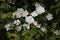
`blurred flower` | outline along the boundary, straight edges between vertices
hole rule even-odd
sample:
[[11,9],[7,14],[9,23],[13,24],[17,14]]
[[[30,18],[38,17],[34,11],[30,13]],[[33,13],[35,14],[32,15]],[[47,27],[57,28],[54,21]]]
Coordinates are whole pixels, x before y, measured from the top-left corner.
[[35,21],[32,23],[36,26],[38,24],[37,21]]
[[34,18],[31,16],[27,16],[26,18],[25,16],[25,21],[29,24],[33,23],[34,22]]
[[22,25],[18,26],[17,26],[14,28],[18,31],[17,32],[21,31]]
[[17,11],[16,10],[13,14],[13,19],[15,15],[16,17],[17,18],[24,17],[28,15],[28,11],[23,9],[24,8],[18,8]]
[[40,4],[36,2],[35,6],[38,7],[40,6]]
[[38,3],[35,4],[36,8],[36,12],[39,14],[41,14],[45,12],[44,7],[43,7]]
[[34,17],[38,16],[38,12],[37,14],[36,11],[34,11],[30,14]]
[[7,24],[3,27],[6,28],[7,31],[12,29],[14,28],[10,28],[11,26],[10,22],[9,24]]
[[14,21],[14,24],[19,25],[21,23],[19,19],[18,19]]
[[41,24],[38,24],[37,21],[34,21],[33,24],[38,28],[42,27],[41,26]]
[[41,27],[43,28],[39,28],[44,32],[47,31],[45,27]]
[[30,25],[28,24],[23,24],[23,27],[27,27],[25,28],[30,29]]
[[22,13],[22,17],[26,17],[28,15],[28,11],[26,10]]
[[13,14],[13,19],[16,15],[16,18],[20,18],[21,17],[24,10],[25,9],[21,8],[19,9],[18,7],[17,12],[16,10]]
[[53,19],[53,15],[49,13],[48,14],[46,17],[48,20],[52,20]]
[[60,30],[57,30],[53,32],[57,35],[60,35]]
[[41,26],[41,24],[36,25],[37,28],[40,28]]

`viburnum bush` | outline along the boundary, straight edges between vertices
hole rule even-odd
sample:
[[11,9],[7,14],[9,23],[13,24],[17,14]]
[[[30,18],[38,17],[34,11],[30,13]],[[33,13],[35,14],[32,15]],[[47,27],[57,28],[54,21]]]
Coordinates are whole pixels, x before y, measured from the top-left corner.
[[60,1],[58,0],[0,0],[0,40],[60,40]]

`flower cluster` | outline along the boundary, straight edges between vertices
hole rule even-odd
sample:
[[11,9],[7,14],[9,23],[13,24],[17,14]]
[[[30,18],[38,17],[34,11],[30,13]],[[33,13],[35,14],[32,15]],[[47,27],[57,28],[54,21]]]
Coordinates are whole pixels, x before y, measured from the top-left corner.
[[[41,29],[43,32],[46,31],[46,28],[44,27],[41,28],[41,24],[38,24],[37,20],[36,22],[34,18],[35,17],[39,15],[43,15],[41,14],[45,12],[44,6],[43,8],[39,3],[36,3],[35,6],[36,8],[33,12],[29,13],[28,10],[24,10],[23,8],[18,8],[13,14],[13,19],[17,19],[13,21],[15,22],[11,23],[15,26],[14,28],[16,31],[20,31],[22,28],[26,29],[24,28],[29,29],[30,29],[30,25],[32,24],[36,26],[36,27]],[[52,20],[53,19],[53,15],[49,13],[48,13],[47,17],[46,15],[47,20]],[[5,24],[5,29],[6,27],[7,31],[11,29],[14,29],[9,27],[12,27],[10,26],[12,25],[8,24],[6,26]],[[21,21],[24,20],[25,20],[25,22]],[[22,18],[22,20],[19,19]],[[22,22],[23,22],[23,23],[22,24]]]

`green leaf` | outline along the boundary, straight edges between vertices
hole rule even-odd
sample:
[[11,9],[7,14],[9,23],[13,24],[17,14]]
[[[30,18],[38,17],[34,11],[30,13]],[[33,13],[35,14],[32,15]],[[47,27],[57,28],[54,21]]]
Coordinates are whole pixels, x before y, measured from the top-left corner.
[[18,35],[14,33],[7,32],[8,36],[8,38],[14,37],[14,40],[19,40],[20,39]]
[[12,18],[12,12],[7,12],[9,13],[2,14],[1,17],[3,19],[8,18]]
[[0,8],[3,9],[1,8],[6,8],[6,4],[5,3],[1,3]]

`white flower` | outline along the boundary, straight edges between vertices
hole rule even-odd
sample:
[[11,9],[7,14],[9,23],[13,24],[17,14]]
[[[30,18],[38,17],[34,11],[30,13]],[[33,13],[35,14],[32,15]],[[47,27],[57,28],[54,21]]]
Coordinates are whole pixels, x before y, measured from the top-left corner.
[[28,15],[28,11],[23,9],[24,8],[18,8],[17,11],[16,10],[13,14],[13,19],[15,15],[16,17],[17,18],[24,17]]
[[30,29],[30,24],[25,28]]
[[38,25],[37,21],[34,21],[33,23],[35,26]]
[[14,24],[19,25],[21,23],[19,19],[18,19],[14,21]]
[[36,11],[34,11],[30,14],[34,17],[38,16],[38,12],[37,14]]
[[40,4],[36,2],[35,6],[38,7],[40,6]]
[[20,14],[23,18],[24,17],[28,15],[28,11],[23,9],[24,8],[21,8],[17,10]]
[[25,16],[25,21],[29,24],[33,23],[34,22],[34,18],[31,16],[27,16],[26,18]]
[[26,17],[28,15],[28,11],[26,10],[22,13],[22,17]]
[[11,23],[7,24],[3,27],[6,28],[7,31],[13,29],[9,27],[12,25],[10,24]]
[[30,29],[30,25],[28,24],[23,24],[23,27],[27,27],[25,28]]
[[21,14],[17,12],[14,12],[13,15],[13,19],[16,15],[16,18],[20,18],[21,16]]
[[49,13],[48,14],[46,17],[48,20],[52,20],[53,19],[53,15]]
[[25,10],[23,8],[19,8],[18,7],[17,12],[23,12]]
[[16,27],[15,28],[18,32],[21,31],[22,25]]
[[40,28],[41,26],[41,24],[36,25],[37,28]]
[[27,24],[23,24],[23,27],[27,27]]
[[34,21],[33,24],[38,28],[42,27],[41,26],[41,24],[38,24],[37,21]]
[[43,7],[38,3],[35,4],[36,8],[36,12],[39,14],[41,14],[45,12],[44,7]]
[[53,32],[57,35],[60,35],[60,30],[57,30]]
[[22,8],[18,8],[17,11],[16,10],[13,14],[13,19],[16,15],[16,18],[20,18],[21,17],[23,12],[24,12],[24,9]]
[[41,27],[43,28],[39,28],[44,32],[46,31],[46,28],[45,27]]

